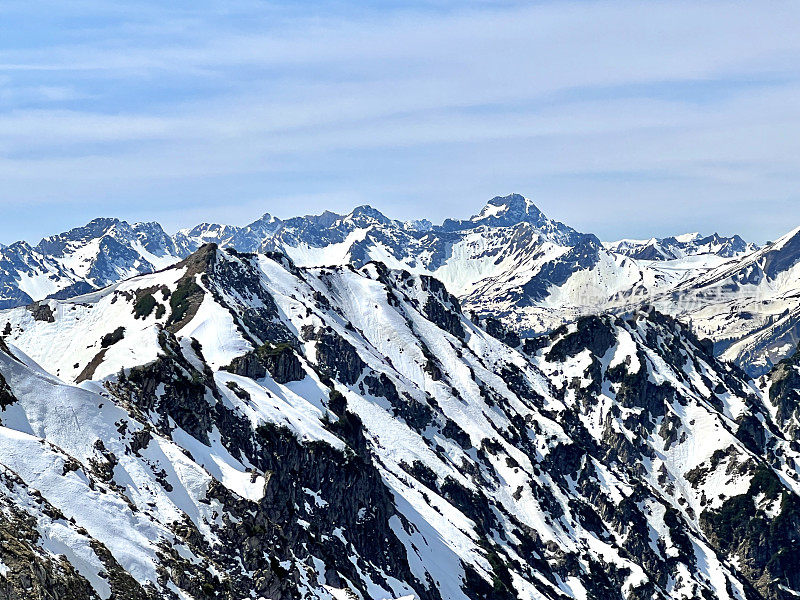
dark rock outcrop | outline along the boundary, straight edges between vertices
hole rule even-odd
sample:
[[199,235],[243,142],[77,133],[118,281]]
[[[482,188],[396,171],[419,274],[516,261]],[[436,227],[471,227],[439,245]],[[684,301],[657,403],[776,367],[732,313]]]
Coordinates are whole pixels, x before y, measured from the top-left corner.
[[267,343],[240,357],[235,358],[224,370],[253,379],[262,379],[268,373],[277,382],[283,384],[293,381],[301,381],[306,374],[300,361],[292,347],[287,344],[279,344],[275,345]]

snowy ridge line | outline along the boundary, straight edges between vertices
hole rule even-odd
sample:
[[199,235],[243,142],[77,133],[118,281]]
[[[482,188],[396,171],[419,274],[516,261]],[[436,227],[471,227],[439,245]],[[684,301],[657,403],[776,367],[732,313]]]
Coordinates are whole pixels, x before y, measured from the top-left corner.
[[[518,194],[491,199],[479,213],[466,220],[447,219],[439,226],[426,221],[403,222],[391,219],[369,206],[359,206],[345,216],[329,212],[282,220],[268,214],[244,227],[205,223],[169,236],[155,223],[130,224],[116,219],[97,219],[84,226],[43,240],[35,248],[21,242],[0,249],[0,308],[26,305],[49,298],[73,297],[141,273],[153,272],[178,262],[208,242],[246,252],[281,252],[303,268],[350,264],[361,267],[373,260],[414,273],[436,276],[469,309],[484,317],[498,318],[523,337],[543,333],[585,315],[611,311],[622,313],[650,303],[692,325],[696,332],[719,343],[718,354],[759,376],[785,356],[793,332],[771,326],[786,312],[798,308],[796,264],[800,258],[800,235],[796,230],[762,249],[735,236],[688,234],[665,238],[601,243],[593,234],[581,233],[544,215],[530,200]],[[738,312],[756,317],[738,318]]]
[[[497,322],[469,320],[459,302],[438,279],[368,261],[364,265],[303,268],[279,254],[248,254],[207,245],[174,267],[140,276],[75,300],[47,300],[36,317],[30,308],[16,308],[1,314],[9,325],[5,338],[26,365],[0,354],[0,418],[9,440],[23,440],[31,449],[44,441],[61,449],[53,452],[16,452],[23,441],[0,444],[0,462],[13,462],[22,489],[38,490],[53,509],[23,505],[42,524],[58,508],[77,573],[69,578],[74,586],[85,580],[101,598],[128,588],[145,597],[211,598],[219,588],[236,598],[255,593],[267,598],[779,598],[784,589],[800,590],[793,566],[800,534],[792,520],[798,502],[800,456],[793,441],[798,413],[792,364],[753,384],[731,366],[718,361],[685,324],[649,309],[628,316],[587,316],[536,338],[520,339]],[[95,525],[103,505],[119,507],[124,533],[116,533]],[[72,504],[62,492],[76,486],[75,497],[90,495],[103,501],[97,507]],[[113,540],[145,536],[128,550]],[[47,561],[49,545],[37,542],[39,560]],[[761,523],[772,520],[780,525],[764,532]],[[0,561],[15,562],[0,545]]]

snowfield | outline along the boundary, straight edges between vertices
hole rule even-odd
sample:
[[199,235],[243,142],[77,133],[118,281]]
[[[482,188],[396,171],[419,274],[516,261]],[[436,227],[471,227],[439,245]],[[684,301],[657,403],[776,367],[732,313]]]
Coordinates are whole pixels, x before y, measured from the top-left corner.
[[[210,598],[221,585],[234,597],[375,598],[591,598],[601,589],[622,598],[756,598],[750,590],[800,589],[784,571],[772,571],[776,583],[765,583],[755,573],[780,566],[755,563],[747,546],[756,535],[724,533],[726,515],[745,498],[754,514],[781,521],[800,490],[800,457],[789,426],[777,425],[782,409],[767,385],[758,386],[715,358],[687,327],[650,309],[618,317],[586,317],[541,337],[515,341],[510,332],[489,336],[487,321],[468,319],[448,287],[428,275],[388,268],[381,263],[303,268],[277,254],[242,254],[208,245],[171,268],[125,280],[93,293],[0,312],[6,346],[0,347],[0,479],[0,508],[10,524],[14,508],[29,516],[30,559],[51,565],[62,554],[76,572],[61,577],[83,583],[99,598],[109,598],[133,586],[147,597]],[[0,558],[14,577],[21,558],[0,548]]]

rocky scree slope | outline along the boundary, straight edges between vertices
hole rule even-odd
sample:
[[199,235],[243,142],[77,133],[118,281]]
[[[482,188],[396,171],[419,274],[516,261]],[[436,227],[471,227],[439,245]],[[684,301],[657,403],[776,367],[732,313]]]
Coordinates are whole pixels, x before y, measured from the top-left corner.
[[[655,312],[639,312],[630,318],[588,317],[543,336],[521,341],[499,323],[466,319],[457,300],[438,280],[370,262],[362,267],[299,268],[280,254],[244,254],[207,245],[171,269],[130,279],[89,295],[0,312],[4,335],[0,459],[8,483],[0,488],[3,526],[24,532],[24,547],[0,546],[9,598],[59,581],[59,598],[108,597],[275,598],[790,598],[800,591],[798,576],[798,446],[784,416],[796,413],[797,396],[753,385],[735,368],[719,362],[685,326]],[[40,576],[34,581],[21,565],[33,556]]]

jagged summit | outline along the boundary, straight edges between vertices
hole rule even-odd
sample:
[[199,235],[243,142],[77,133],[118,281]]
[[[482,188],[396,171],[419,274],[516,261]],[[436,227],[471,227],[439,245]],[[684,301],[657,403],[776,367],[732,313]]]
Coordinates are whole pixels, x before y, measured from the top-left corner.
[[534,204],[531,200],[517,193],[502,197],[500,196],[491,198],[480,213],[471,217],[469,221],[510,225],[522,222],[531,222],[536,223],[545,218],[543,214]]
[[[325,210],[322,214],[280,219],[268,213],[244,227],[205,223],[168,236],[157,223],[129,223],[115,219],[96,219],[84,227],[47,238],[35,247],[16,243],[0,250],[0,308],[22,305],[49,297],[67,298],[178,262],[208,242],[245,252],[281,252],[299,266],[364,265],[372,261],[439,278],[471,311],[499,318],[524,336],[553,329],[580,316],[605,311],[628,311],[645,302],[658,302],[661,309],[694,324],[705,335],[714,335],[718,350],[744,366],[762,360],[764,369],[786,350],[785,340],[796,330],[795,316],[800,309],[791,272],[799,251],[790,233],[762,250],[738,236],[687,234],[644,240],[624,240],[602,244],[592,233],[582,233],[545,215],[528,199],[517,193],[491,198],[480,212],[468,219],[446,219],[440,226],[425,220],[403,222],[391,219],[370,205],[361,205],[344,215]],[[711,279],[722,280],[736,271],[735,281],[711,294],[691,292],[689,302],[673,303],[673,292],[686,299],[686,290],[707,290]],[[766,346],[773,348],[769,361],[751,356]],[[737,350],[739,342],[754,334],[747,352]],[[774,345],[773,333],[779,330],[781,342]]]
[[346,217],[352,219],[360,219],[371,220],[384,225],[391,223],[391,220],[378,210],[367,204],[356,207]]
[[206,272],[213,263],[219,249],[219,245],[214,242],[208,242],[203,245],[181,261],[170,267],[175,269],[186,268],[190,271],[199,272]]
[[542,224],[549,221],[545,215],[528,199],[521,195],[515,193],[507,196],[498,196],[490,199],[480,212],[466,220],[445,219],[442,228],[448,230],[473,227],[481,225],[507,227],[523,223]]
[[639,260],[664,261],[678,260],[694,256],[712,256],[724,258],[737,258],[753,252],[759,248],[756,244],[748,243],[738,235],[727,237],[714,233],[705,237],[698,233],[690,233],[681,235],[662,238],[652,238],[648,240],[625,239],[603,244],[610,250]]

